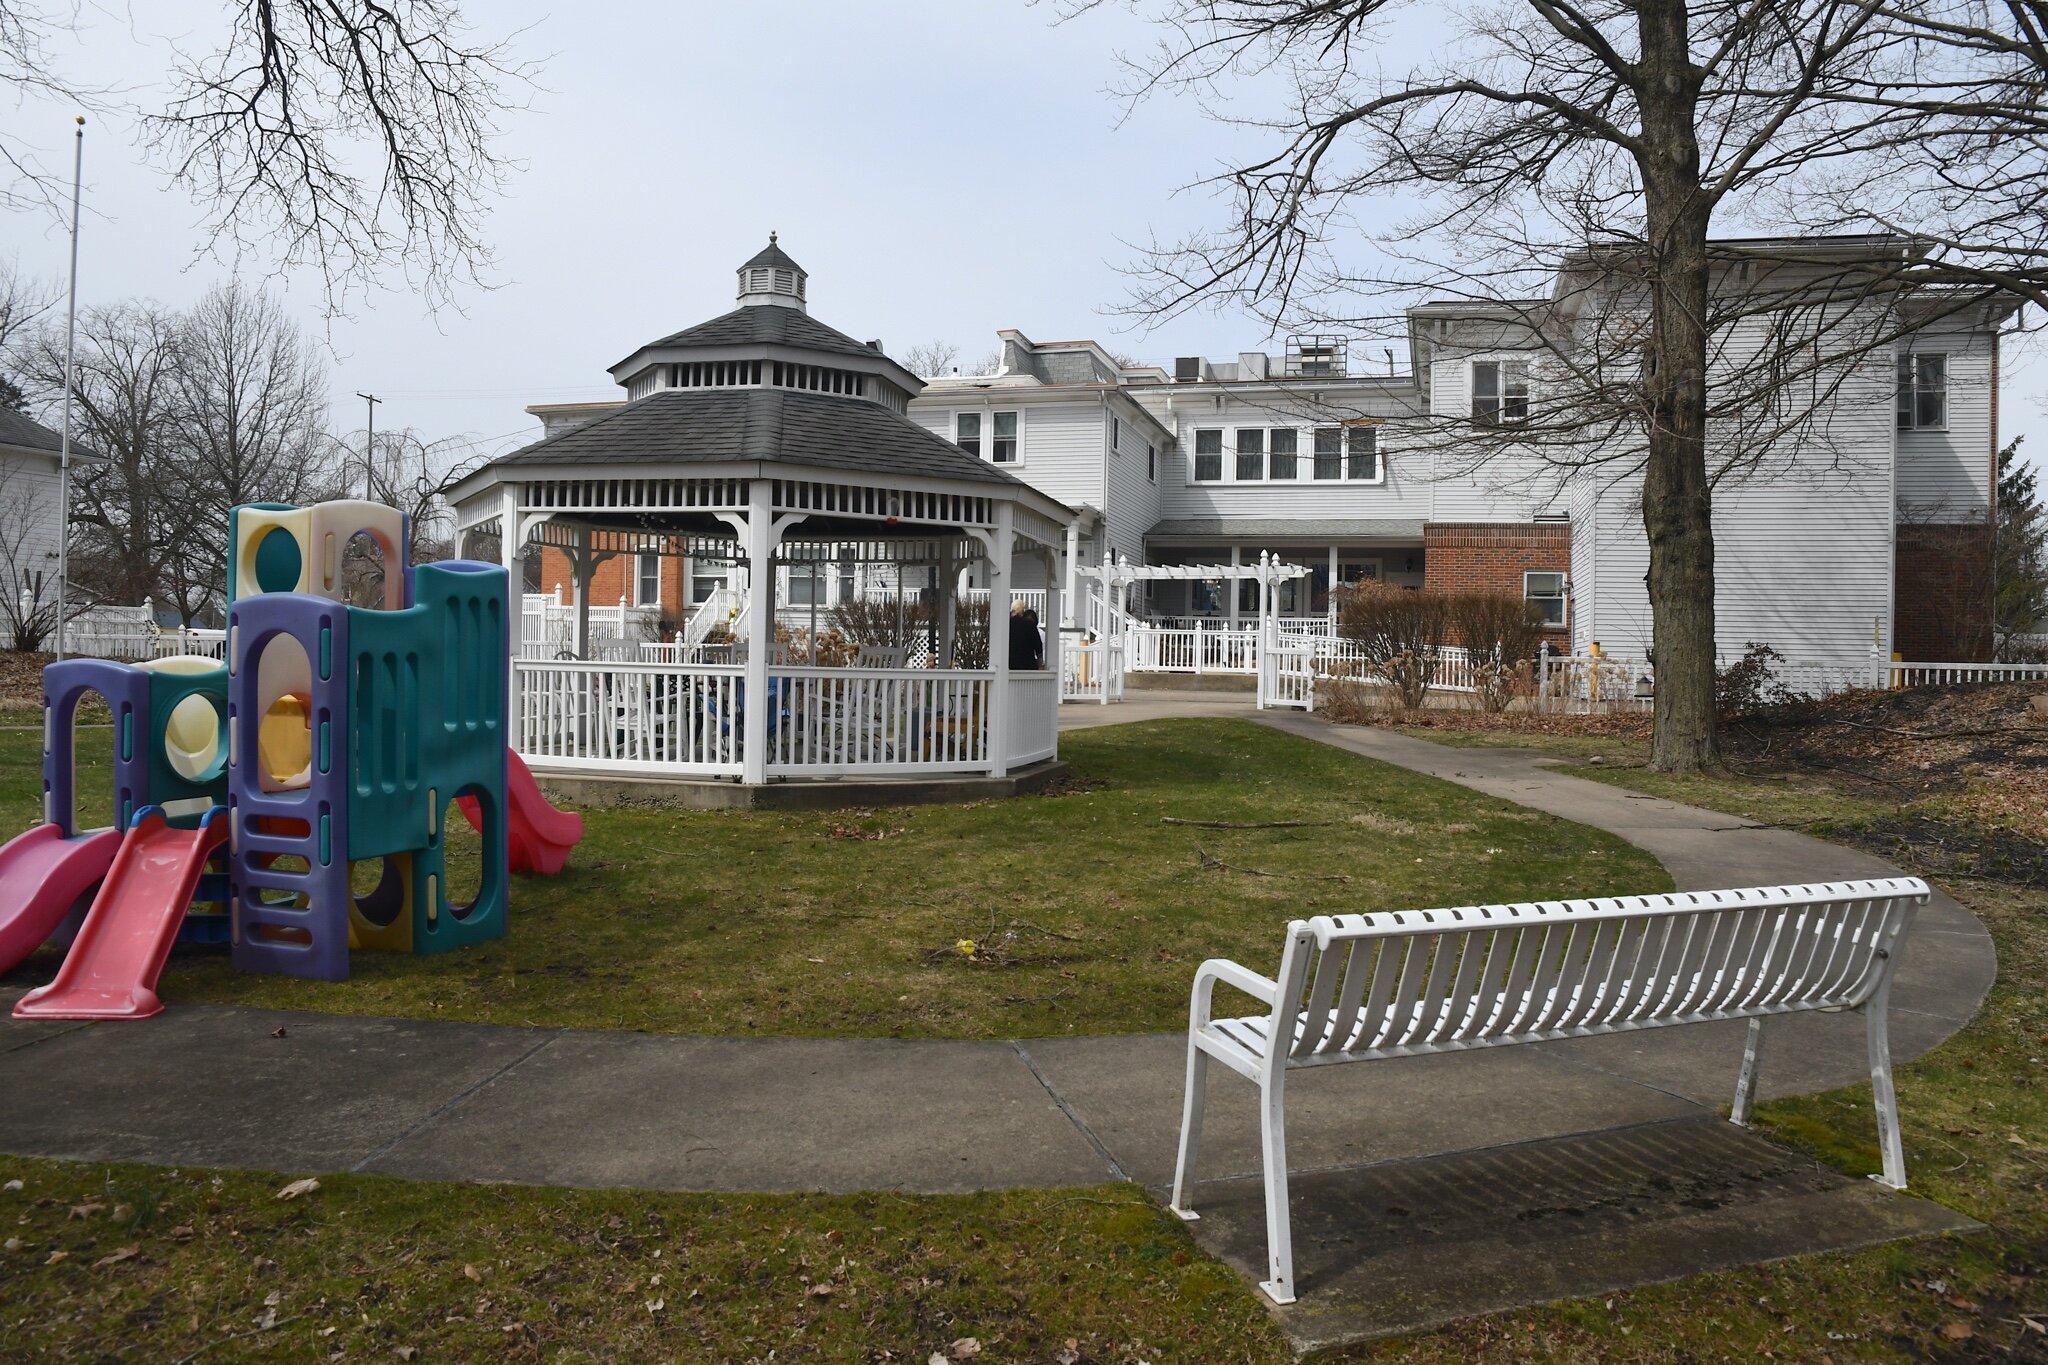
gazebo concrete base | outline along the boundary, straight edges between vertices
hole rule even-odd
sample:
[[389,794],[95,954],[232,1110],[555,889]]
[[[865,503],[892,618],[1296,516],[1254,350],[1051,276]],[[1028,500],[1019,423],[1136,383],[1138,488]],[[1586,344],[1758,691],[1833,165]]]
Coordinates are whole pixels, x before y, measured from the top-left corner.
[[1069,763],[1051,758],[999,778],[970,774],[885,778],[843,777],[787,780],[756,784],[706,778],[579,775],[539,772],[534,775],[548,795],[587,807],[606,808],[658,806],[688,809],[749,809],[796,810],[966,803],[1042,792],[1071,771]]

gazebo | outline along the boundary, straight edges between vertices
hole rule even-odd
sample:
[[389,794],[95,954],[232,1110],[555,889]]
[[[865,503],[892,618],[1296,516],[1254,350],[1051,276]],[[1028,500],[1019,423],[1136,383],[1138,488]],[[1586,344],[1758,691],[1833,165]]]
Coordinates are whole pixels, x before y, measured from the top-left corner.
[[[949,774],[1010,778],[1056,759],[1059,688],[1056,629],[1045,669],[1012,669],[1007,615],[1020,568],[1038,560],[1047,623],[1059,622],[1057,555],[1074,512],[1009,473],[910,421],[904,409],[922,383],[871,342],[859,342],[807,315],[805,272],[772,241],[739,269],[739,306],[729,313],[640,347],[610,370],[628,401],[481,467],[450,490],[464,546],[495,537],[500,559],[520,582],[520,554],[532,545],[553,546],[566,554],[586,612],[590,571],[606,556],[653,554],[730,562],[744,575],[712,643],[693,621],[692,645],[650,646],[644,659],[535,658],[522,651],[513,614],[511,744],[536,772],[564,777],[735,781],[750,788],[791,779],[905,778]],[[852,567],[895,589],[895,629],[877,642],[792,624],[776,600],[779,571]],[[985,565],[987,625],[958,591],[963,571]]]

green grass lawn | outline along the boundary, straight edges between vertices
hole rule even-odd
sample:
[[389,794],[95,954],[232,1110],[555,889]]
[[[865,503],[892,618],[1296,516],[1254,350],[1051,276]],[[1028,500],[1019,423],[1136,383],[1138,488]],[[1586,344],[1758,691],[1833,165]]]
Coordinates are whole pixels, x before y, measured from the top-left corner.
[[[1287,919],[1315,913],[1660,890],[1671,884],[1655,861],[1615,838],[1244,721],[1191,719],[1116,726],[1063,737],[1063,751],[1088,781],[1067,795],[865,812],[695,812],[649,809],[590,812],[585,840],[562,877],[516,879],[510,937],[487,947],[436,957],[356,953],[348,983],[326,984],[237,973],[218,952],[175,955],[161,987],[164,998],[522,1024],[735,1034],[1021,1037],[1184,1028],[1189,980],[1203,957],[1230,956],[1270,969]],[[34,818],[33,733],[9,732],[0,817],[17,829]],[[1291,828],[1222,829],[1162,824],[1162,817],[1229,822],[1304,822]],[[57,962],[46,950],[13,974],[19,983],[48,980]]]
[[[257,1360],[925,1360],[972,1336],[986,1361],[1284,1362],[1291,1356],[1251,1288],[1191,1245],[1181,1227],[1130,1187],[952,1197],[724,1196],[534,1190],[333,1177],[308,1199],[278,1202],[279,1177],[0,1157],[0,1223],[0,1359],[101,1359],[146,1346],[150,1359]],[[610,961],[628,982],[677,993],[678,962],[744,966],[743,937],[773,985],[808,963],[806,927],[870,969],[964,1002],[955,1015],[904,1002],[877,1032],[1064,1031],[1069,1019],[1006,999],[1081,980],[1159,994],[1146,1023],[1077,1016],[1074,1030],[1178,1025],[1193,957],[1219,949],[1263,961],[1276,920],[1345,898],[1395,904],[1512,895],[1511,880],[1580,874],[1572,890],[1619,890],[1658,874],[1623,848],[1449,788],[1237,722],[1170,722],[1068,735],[1062,746],[1099,785],[1088,795],[841,817],[601,813],[574,879],[521,882],[510,944],[452,959],[357,959],[359,981],[343,989],[233,977],[201,961],[175,967],[172,998],[276,988],[269,1002],[335,1009],[377,1008],[347,995],[373,986],[401,1004],[459,1017],[522,1018],[504,1002],[542,993],[522,946],[553,961],[596,952],[572,930],[607,923],[630,885],[647,906],[637,939],[666,966]],[[2048,1360],[2048,1106],[2048,894],[1998,881],[1947,881],[1993,932],[2001,974],[1980,1017],[1936,1052],[1897,1069],[1912,1189],[1986,1222],[1987,1232],[1753,1268],[1464,1322],[1427,1335],[1335,1352],[1327,1361],[1881,1361]],[[1814,780],[1682,779],[1604,767],[1584,775],[1841,838],[1894,809]],[[1876,1164],[1867,1086],[1761,1105],[1763,1130],[1851,1171]],[[986,936],[988,913],[1077,936],[1072,941],[1024,931],[985,961],[861,944],[888,931],[886,888],[910,848],[932,875],[901,885],[902,942]],[[0,812],[16,828],[31,816],[25,750],[0,732]],[[1340,825],[1234,832],[1159,826],[1160,814],[1215,820],[1337,819]],[[761,1032],[833,1029],[821,1006],[792,1002],[756,1018]],[[577,1008],[624,1007],[626,987],[580,982]],[[1226,864],[1298,874],[1278,879],[1197,866],[1194,840]],[[658,999],[637,1027],[696,1027]],[[833,866],[854,868],[844,898],[817,900]],[[780,887],[746,874],[773,861],[796,870]],[[1019,878],[1014,867],[1050,862],[1054,875]],[[659,873],[630,873],[651,847]],[[1102,890],[1079,897],[1077,868]]]
[[988,1361],[1282,1361],[1281,1334],[1233,1272],[1195,1249],[1182,1224],[1131,1186],[951,1197],[702,1195],[446,1185],[355,1176],[321,1177],[318,1191],[281,1202],[282,1176],[0,1158],[0,1182],[23,1182],[0,1196],[8,1236],[0,1255],[0,1360],[226,1361],[926,1361],[933,1355]]

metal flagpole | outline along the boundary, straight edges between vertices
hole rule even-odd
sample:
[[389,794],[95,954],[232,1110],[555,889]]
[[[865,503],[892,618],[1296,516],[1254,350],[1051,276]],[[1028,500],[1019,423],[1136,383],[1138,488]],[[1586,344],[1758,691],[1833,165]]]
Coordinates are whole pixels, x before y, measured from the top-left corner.
[[82,147],[85,118],[77,115],[74,157],[74,179],[71,228],[64,391],[60,439],[59,542],[55,657],[61,661],[66,655],[67,632],[71,416],[74,381],[74,362]]

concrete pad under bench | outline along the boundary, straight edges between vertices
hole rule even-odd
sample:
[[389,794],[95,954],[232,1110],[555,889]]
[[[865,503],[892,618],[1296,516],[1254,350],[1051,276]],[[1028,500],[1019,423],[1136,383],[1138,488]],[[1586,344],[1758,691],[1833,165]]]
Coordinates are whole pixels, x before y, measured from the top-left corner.
[[[1431,1158],[1298,1175],[1293,1183],[1297,1303],[1273,1311],[1299,1351],[1421,1331],[1466,1317],[1674,1280],[1704,1272],[1975,1228],[1976,1222],[1935,1204],[1847,1176],[1718,1119],[1696,1117]],[[1266,1272],[1262,1182],[1254,1176],[1199,1184],[1193,1198],[1200,1220],[1187,1225],[1199,1243],[1255,1281]]]

